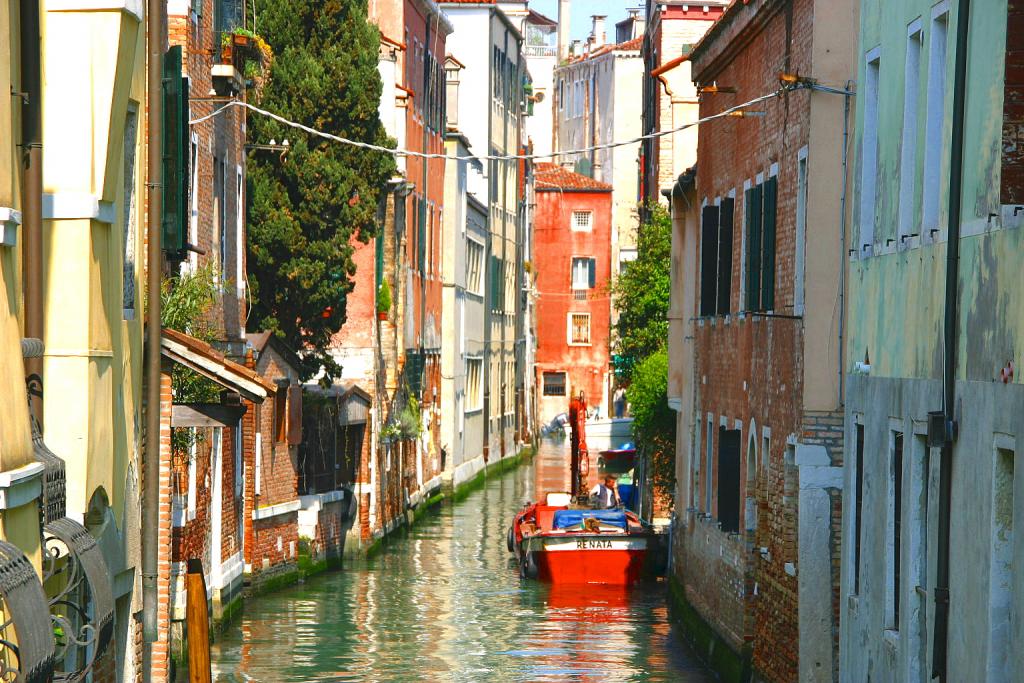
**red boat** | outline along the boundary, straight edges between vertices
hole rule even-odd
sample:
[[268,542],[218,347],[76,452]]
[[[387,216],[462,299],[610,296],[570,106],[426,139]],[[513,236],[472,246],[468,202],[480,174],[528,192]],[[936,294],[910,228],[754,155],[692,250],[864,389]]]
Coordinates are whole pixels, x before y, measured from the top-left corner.
[[645,573],[649,552],[660,540],[660,536],[630,511],[621,509],[595,509],[590,506],[585,480],[590,468],[585,438],[586,403],[581,395],[570,403],[572,491],[547,493],[543,503],[528,504],[515,517],[508,533],[508,549],[517,556],[523,577],[559,584],[592,584],[627,585],[637,582]]

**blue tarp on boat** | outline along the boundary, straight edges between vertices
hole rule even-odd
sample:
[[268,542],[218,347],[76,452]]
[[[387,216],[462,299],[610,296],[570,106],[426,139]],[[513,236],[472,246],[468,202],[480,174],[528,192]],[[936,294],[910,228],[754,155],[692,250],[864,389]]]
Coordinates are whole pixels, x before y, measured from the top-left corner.
[[554,512],[553,523],[553,529],[563,529],[581,525],[585,519],[592,518],[597,520],[602,524],[619,527],[623,529],[627,529],[627,520],[625,512],[618,510],[558,510]]

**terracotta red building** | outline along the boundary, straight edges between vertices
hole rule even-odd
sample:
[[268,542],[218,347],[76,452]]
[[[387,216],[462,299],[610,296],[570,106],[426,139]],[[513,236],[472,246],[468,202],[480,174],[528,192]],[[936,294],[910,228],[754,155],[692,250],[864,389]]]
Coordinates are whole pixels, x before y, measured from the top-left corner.
[[583,392],[589,405],[598,408],[602,416],[607,416],[610,367],[610,303],[608,289],[611,272],[611,229],[612,187],[552,163],[538,163],[535,174],[536,206],[534,226],[536,285],[538,291],[536,377],[539,418],[542,424],[568,409],[568,396]]

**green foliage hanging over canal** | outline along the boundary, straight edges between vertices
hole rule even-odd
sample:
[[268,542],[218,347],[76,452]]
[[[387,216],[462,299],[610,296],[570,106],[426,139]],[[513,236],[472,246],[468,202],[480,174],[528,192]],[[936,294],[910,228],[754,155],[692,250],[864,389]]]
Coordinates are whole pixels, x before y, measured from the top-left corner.
[[[308,378],[324,366],[328,382],[341,369],[326,351],[332,336],[346,320],[346,297],[354,287],[353,238],[366,242],[375,236],[378,199],[395,166],[390,156],[309,136],[266,117],[250,117],[248,138],[259,145],[289,139],[288,153],[255,149],[248,154],[248,270],[254,308],[247,323],[250,330],[272,330],[302,354],[303,372]],[[255,0],[255,27],[274,51],[271,73],[257,104],[291,120],[347,138],[378,144],[389,144],[377,113],[382,86],[377,69],[379,31],[367,21],[365,0]]]
[[671,494],[674,485],[675,451],[675,414],[667,404],[668,352],[668,314],[671,286],[671,250],[672,230],[671,217],[664,207],[657,205],[650,209],[648,222],[640,226],[638,234],[638,257],[615,282],[612,288],[613,301],[619,315],[614,331],[615,370],[619,379],[628,383],[627,397],[634,420],[633,433],[640,454],[648,459],[654,485],[664,494]]
[[671,242],[671,219],[665,207],[658,205],[650,210],[650,221],[640,227],[637,246],[638,256],[615,281],[612,287],[613,304],[620,316],[614,327],[613,352],[616,357],[616,373],[621,379],[628,380],[636,366],[645,358],[665,346],[668,332],[668,312],[670,292]]

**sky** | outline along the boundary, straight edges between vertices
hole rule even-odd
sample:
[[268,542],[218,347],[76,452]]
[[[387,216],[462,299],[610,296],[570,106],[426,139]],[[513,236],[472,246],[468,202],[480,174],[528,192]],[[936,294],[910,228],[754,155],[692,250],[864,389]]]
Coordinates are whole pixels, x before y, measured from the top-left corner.
[[[589,36],[592,25],[590,15],[599,14],[606,15],[606,33],[609,41],[614,40],[614,24],[626,17],[626,8],[640,7],[644,4],[643,0],[573,0],[571,6],[571,38],[584,40]],[[558,0],[530,0],[529,4],[530,8],[553,19],[557,20],[558,10]]]

